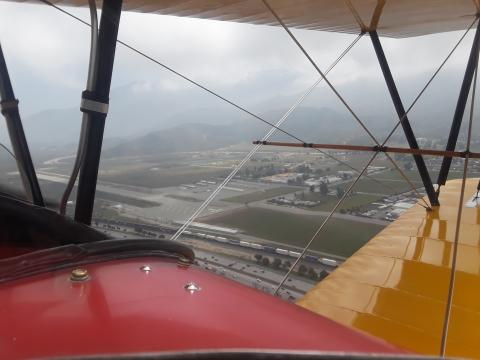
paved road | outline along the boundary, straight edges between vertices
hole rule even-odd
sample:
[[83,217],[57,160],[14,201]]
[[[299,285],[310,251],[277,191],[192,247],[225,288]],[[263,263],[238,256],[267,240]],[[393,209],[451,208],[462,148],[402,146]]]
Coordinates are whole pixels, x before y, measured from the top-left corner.
[[[285,271],[272,269],[241,258],[223,254],[218,252],[222,250],[220,246],[216,251],[208,251],[203,248],[195,247],[195,254],[198,265],[207,270],[247,285],[272,294],[274,290],[283,278]],[[305,280],[296,276],[291,276],[279,292],[279,296],[290,301],[294,301],[301,297],[306,292],[315,285],[315,282]],[[98,228],[104,232],[117,238],[137,238],[144,235],[135,234],[131,228],[120,226],[119,230],[106,229],[101,226]],[[185,239],[187,243],[197,243],[201,240],[194,239],[189,240]]]
[[[212,255],[196,250],[196,257],[200,266],[209,271],[212,271],[220,275],[272,294],[281,280],[281,275],[272,272],[265,268],[225,258],[220,255],[214,254]],[[304,282],[290,277],[279,293],[281,297],[293,301],[303,296],[314,284]]]

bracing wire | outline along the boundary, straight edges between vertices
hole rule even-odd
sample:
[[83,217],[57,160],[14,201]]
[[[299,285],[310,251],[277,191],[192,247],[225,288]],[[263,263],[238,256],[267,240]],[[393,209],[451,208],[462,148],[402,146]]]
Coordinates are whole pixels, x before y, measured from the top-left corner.
[[[120,40],[117,40],[120,44],[163,67],[167,70],[177,75],[208,92],[224,101],[241,110],[274,128],[276,126],[252,113],[246,109],[238,105],[209,89],[180,73]],[[450,53],[431,78],[411,105],[403,117],[398,122],[395,127],[384,142],[384,145],[392,135],[401,122],[433,80],[463,39],[468,31],[473,26],[475,19]],[[276,15],[266,1],[264,1],[265,4],[277,18],[304,53],[321,74],[321,72],[313,61],[300,44],[296,40],[288,29]],[[51,6],[67,15],[88,26],[91,25],[81,19],[46,0],[38,0],[44,3]],[[325,77],[326,81],[332,89],[339,97],[347,108],[372,138],[373,136],[364,125],[348,105],[328,81]],[[417,194],[419,195],[414,185],[395,163],[394,165],[396,168],[410,185]],[[276,130],[280,131],[293,138],[299,141],[302,141],[296,137],[280,128],[276,128]],[[319,151],[340,163],[343,163],[331,155],[322,151]],[[352,168],[349,164],[344,163],[343,164],[358,172],[358,170]],[[389,161],[393,161],[391,157]],[[372,178],[372,180],[377,180]]]
[[[292,138],[300,142],[304,143],[305,141],[264,119],[241,106],[211,90],[183,74],[177,71],[130,45],[120,40],[117,40],[118,43],[130,50],[160,66],[166,70],[176,75],[207,92],[225,102],[253,117],[261,121]],[[89,23],[56,5],[47,0],[37,0],[54,8],[55,9],[87,26],[91,26]],[[358,173],[360,171],[347,163],[326,152],[319,149],[314,149],[317,151],[344,166]],[[364,176],[374,181],[393,190],[388,184],[383,183],[378,180],[367,175]],[[364,34],[360,34],[356,39],[344,52],[346,54],[360,38]],[[334,67],[343,56],[341,56],[332,64]]]
[[[324,73],[320,69],[316,63],[294,35],[275,11],[266,0],[262,0],[262,1],[266,7],[271,13],[304,55],[324,80],[332,91],[342,103],[354,118],[357,122],[364,130],[367,134],[376,144],[376,145],[380,146],[380,143],[372,133],[361,120],[359,117],[348,104],[345,100],[326,77]],[[425,204],[426,208],[430,209],[430,205],[426,201],[419,193],[417,189],[413,184],[408,178],[408,177],[388,154],[386,154],[389,161],[393,164],[396,169],[411,187],[412,189],[417,195]]]
[[[262,0],[265,5],[287,33],[301,51],[306,57],[309,61],[323,78],[330,88],[343,104],[351,114],[357,122],[377,145],[381,145],[376,138],[361,120],[341,95],[330,82],[325,75],[319,68],[315,61],[311,57],[305,49],[296,38],[290,30],[276,13],[266,0]],[[398,166],[388,154],[387,157],[401,175],[407,182],[411,186],[413,190],[421,200],[425,202],[427,208],[431,208],[425,200],[418,192],[415,186],[411,182],[406,175]]]
[[404,172],[393,159],[390,154],[386,153],[385,154],[385,155],[395,168],[401,175],[415,193],[417,197],[418,198],[422,201],[423,201],[425,205],[419,204],[421,206],[428,210],[431,210],[431,208],[424,198],[419,192],[417,188]]
[[391,131],[387,136],[383,142],[381,146],[385,146],[388,141],[395,132],[400,125],[404,120],[420,98],[424,93],[453,54],[458,47],[462,42],[475,23],[479,19],[476,17],[462,35],[449,53],[436,70],[416,97],[404,114],[397,122]]
[[[346,195],[350,192],[378,153],[375,153],[360,175],[355,180],[337,203],[302,251],[274,291],[274,295],[278,292],[307,251],[318,235],[323,229],[346,197]],[[403,116],[399,120],[392,131],[387,137],[382,145],[383,147],[404,119],[431,83],[462,41],[477,19],[475,19],[456,44],[452,50],[438,68]],[[447,304],[447,313],[445,317],[444,332],[442,339],[442,348],[441,352],[443,357],[445,350],[448,328],[448,320],[450,316],[451,306],[455,277],[454,264],[452,265],[451,281],[449,289],[449,304]],[[278,21],[316,69],[324,77],[315,63],[302,46],[267,2],[266,0],[262,0],[265,5]],[[468,154],[465,161],[463,181],[459,209],[459,214],[457,217],[457,223],[454,253],[454,262],[455,264],[458,244],[458,239],[461,214],[468,163]],[[388,154],[386,154],[391,162],[414,189],[418,193],[413,185],[408,178]],[[470,118],[469,135],[467,146],[467,155],[469,150],[471,134],[471,126],[473,115],[473,107],[474,100],[472,97],[472,106]],[[330,86],[333,91],[345,105],[357,121],[359,120],[337,91],[331,86]],[[371,136],[378,145],[378,142],[368,130],[365,131]],[[475,85],[476,81],[477,72],[475,74]]]
[[16,156],[14,154],[7,146],[0,142],[0,147],[1,147],[8,153],[16,160]]
[[[477,63],[472,99],[472,108],[470,116],[468,143],[463,176],[456,230],[450,283],[448,301],[444,325],[444,333],[442,339],[442,344],[441,355],[445,354],[449,320],[455,280],[455,268],[458,245],[459,228],[462,214],[462,206],[464,195],[466,178],[468,166],[468,155],[472,124],[475,90],[478,68]],[[147,58],[224,101],[265,123],[273,127],[267,134],[265,138],[266,139],[277,130],[299,141],[304,142],[302,140],[265,120],[249,111],[186,77],[127,44],[119,41],[119,43]],[[276,289],[275,294],[279,290],[300,260],[301,260],[315,239],[321,232],[342,202],[364,174],[368,167],[379,153],[375,153],[355,180],[349,187],[342,197],[337,203],[328,216],[316,232]],[[378,144],[377,140],[331,84],[315,63],[289,30],[265,0],[262,0],[289,34],[320,74],[334,92],[370,137]],[[461,38],[415,99],[406,112],[399,120],[384,141],[383,145],[387,142],[410,111],[451,56],[473,25],[476,20],[476,18]],[[260,147],[258,144],[239,165],[238,170],[242,167]],[[387,155],[389,159],[406,180],[407,180],[414,190],[417,190],[394,161]],[[71,16],[73,16],[45,0],[40,0],[66,13]],[[233,176],[228,176],[222,184],[226,184],[236,174],[232,172]],[[219,187],[212,197],[213,199],[223,187]],[[296,106],[294,106],[285,115],[286,119]],[[197,215],[208,205],[198,208]],[[175,234],[177,239],[181,231]],[[76,18],[87,25],[91,26],[78,18]],[[13,156],[14,156],[7,148],[5,149]]]
[[[305,49],[303,47],[274,10],[268,3],[267,0],[261,0],[284,29],[310,62],[324,79],[331,89],[345,106],[357,121],[378,146],[379,144],[377,140],[373,135],[353,111],[321,71]],[[274,294],[276,294],[298,263],[303,257],[308,249],[315,239],[331,218],[338,207],[342,203],[346,196],[361,177],[361,173],[344,194],[328,216],[308,243],[303,250],[275,290]],[[430,84],[451,55],[455,50],[463,39],[468,31],[473,26],[475,19],[469,28],[461,38],[454,48],[437,70],[427,84],[422,90],[408,110],[399,120],[396,128],[400,124],[414,105]],[[409,184],[419,197],[418,191],[405,174],[398,166],[394,160],[387,154],[385,155]],[[427,208],[431,208],[422,196],[421,198],[427,206]],[[395,128],[384,142],[386,143],[395,130]],[[370,161],[370,164],[375,157],[374,155]],[[365,168],[363,172],[367,169]]]
[[442,332],[440,356],[445,357],[447,345],[449,325],[451,316],[456,276],[456,268],[458,252],[459,237],[461,222],[463,211],[463,206],[468,168],[471,139],[475,100],[476,87],[478,72],[478,53],[477,56],[477,62],[474,76],[474,80],[472,89],[470,113],[467,137],[466,152],[464,163],[462,182],[459,200],[453,246],[452,257],[452,264],[450,274],[449,285]]
[[309,54],[279,16],[266,0],[261,0],[264,4],[271,13],[282,27],[287,33],[291,39],[297,46],[311,64],[324,80],[332,91],[342,103],[348,111],[355,119],[358,123],[372,140],[379,145],[375,137],[349,105],[341,95],[327,78]]
[[355,19],[360,28],[362,32],[366,32],[367,31],[367,27],[364,23],[362,19],[357,11],[353,5],[350,0],[345,0],[345,2],[350,11]]
[[[476,22],[478,18],[476,17],[469,26],[446,57],[427,82],[411,104],[403,116],[399,118],[396,124],[392,130],[387,136],[381,145],[384,146],[395,132],[398,127],[404,120],[426,90],[436,77],[440,71],[447,62],[458,47]],[[305,55],[315,68],[318,71],[320,71],[317,65],[283,22],[268,3],[264,0],[262,0],[267,8],[269,9],[272,14],[287,32],[292,39]],[[416,194],[425,204],[426,208],[430,209],[430,206],[420,194],[415,186],[408,177],[388,154],[386,154],[389,160],[410,186]],[[330,83],[330,87],[354,117],[365,130],[365,127],[358,117],[334,88]],[[374,141],[378,144],[378,142],[368,130],[366,131]]]
[[375,152],[355,180],[355,181],[350,184],[348,188],[330,212],[321,225],[316,231],[304,248],[303,248],[301,253],[296,259],[280,282],[277,286],[273,293],[275,296],[278,292],[290,275],[300,261],[304,256],[318,236],[322,231],[334,214],[339,206],[340,206],[366,171],[378,154],[378,152]]
[[[216,196],[261,147],[263,145],[259,144],[252,148],[252,150],[245,157],[224,180],[188,219],[182,225],[172,237],[171,240],[176,240],[213,200]],[[320,77],[303,95],[299,97],[295,103],[290,108],[275,125],[280,126],[288,117],[304,100],[316,87],[324,78]],[[326,73],[330,72],[358,41],[362,35],[361,33],[339,56],[329,67],[326,72]],[[276,131],[276,127],[272,127],[263,138],[262,141],[268,140]],[[328,155],[326,152],[321,152]]]
[[[458,47],[462,42],[475,23],[479,19],[476,17],[469,26],[456,43],[452,49],[433,74],[405,112],[403,116],[400,117],[391,131],[384,140],[381,145],[383,148],[386,144],[393,135],[402,122],[404,121],[409,113],[427,89],[450,58]],[[389,157],[392,163],[407,181],[414,187],[413,183],[408,178],[393,160]],[[415,187],[415,191],[419,196],[419,194]]]
[[[253,117],[265,123],[274,129],[279,131],[302,143],[305,143],[305,141],[290,133],[282,129],[279,125],[269,122],[239,105],[236,104],[193,80],[167,66],[164,64],[129,45],[119,40],[117,41],[122,45],[153,62],[176,75],[193,84],[222,100]],[[358,173],[360,171],[347,163],[326,152],[319,149],[315,149],[320,153]],[[340,60],[359,40],[363,34],[360,34],[354,41],[331,66],[332,69]],[[370,179],[384,186],[389,187],[390,186],[381,182],[376,179],[366,176]],[[44,1],[46,0],[39,0]]]
[[[118,39],[117,42],[125,47],[160,66],[172,73],[182,78],[188,82],[196,86],[245,113],[270,126],[270,127],[274,127],[279,131],[292,138],[300,142],[304,142],[299,138],[293,134],[281,128],[275,126],[275,125],[256,114],[255,114],[244,107],[228,99],[214,91],[208,88],[196,81],[177,71],[163,63],[150,56],[128,44]],[[85,25],[90,26],[90,24],[78,17],[55,5],[48,0],[37,0],[51,6],[56,9],[82,23]]]
[[[386,144],[393,135],[397,129],[404,120],[433,81],[444,66],[448,61],[467,35],[474,25],[478,18],[477,16],[464,32],[458,40],[442,62],[434,72],[427,82],[415,98],[402,117],[399,118],[391,131],[387,136],[381,145],[383,148]],[[411,187],[417,189],[406,176],[405,179],[409,182]],[[477,197],[479,196],[480,190],[480,181],[477,188]],[[396,170],[401,172],[396,163],[393,165],[398,169]],[[420,196],[417,190],[416,192],[417,196]],[[368,177],[367,175],[364,176]]]

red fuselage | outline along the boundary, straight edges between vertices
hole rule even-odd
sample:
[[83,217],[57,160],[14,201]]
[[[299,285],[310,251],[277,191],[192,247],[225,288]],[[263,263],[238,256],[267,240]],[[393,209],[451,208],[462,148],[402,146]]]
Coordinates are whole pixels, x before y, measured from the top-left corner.
[[[71,269],[51,272],[5,283],[0,286],[0,334],[2,357],[7,359],[72,355],[107,354],[214,349],[262,349],[307,350],[380,353],[402,353],[402,351],[384,342],[345,327],[292,304],[205,271],[195,266],[182,267],[173,260],[153,257],[121,260],[85,265],[91,278],[83,282],[70,281]],[[184,288],[190,282],[197,284],[202,290],[191,293]],[[139,270],[146,263],[152,268],[149,273]]]

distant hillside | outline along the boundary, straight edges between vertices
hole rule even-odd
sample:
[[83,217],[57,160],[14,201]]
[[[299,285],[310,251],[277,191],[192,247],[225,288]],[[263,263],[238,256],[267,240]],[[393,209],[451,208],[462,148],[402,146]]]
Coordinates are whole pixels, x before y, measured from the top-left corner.
[[[198,95],[197,91],[186,89],[180,94],[173,93],[165,91],[159,92],[142,91],[140,84],[135,83],[112,90],[109,112],[105,127],[105,138],[131,138],[135,136],[143,135],[151,131],[164,129],[192,121],[192,116],[197,121],[203,123],[218,124],[230,117],[230,121],[241,119],[243,115],[241,112],[208,97]],[[64,145],[78,141],[82,116],[78,107],[45,110],[22,119],[28,140],[32,146],[39,147],[57,145]]]
[[139,137],[133,140],[127,141],[110,149],[106,149],[103,153],[103,157],[114,157],[144,155],[189,151],[214,149],[220,147],[239,142],[245,136],[241,136],[237,131],[233,131],[231,126],[200,124],[185,124],[174,127],[170,129],[155,131],[147,135]]
[[[122,147],[136,148],[138,152],[149,152],[157,146],[159,152],[178,151],[174,138],[189,136],[187,124],[200,124],[220,126],[216,128],[208,127],[196,128],[208,141],[191,138],[190,144],[183,144],[185,149],[197,149],[214,148],[226,145],[224,139],[235,141],[248,141],[261,137],[269,129],[258,120],[206,93],[195,88],[184,88],[180,90],[168,90],[141,83],[132,83],[112,89],[110,110],[106,121],[104,149],[115,152],[123,153]],[[371,143],[352,116],[328,88],[320,87],[308,97],[301,107],[294,111],[283,127],[309,142],[334,142]],[[40,112],[23,119],[27,139],[32,149],[63,155],[73,153],[78,140],[82,114],[77,106],[64,109],[51,109]],[[448,135],[458,93],[459,76],[448,72],[434,82],[409,115],[416,136],[440,140]],[[339,86],[339,91],[369,129],[381,140],[391,129],[398,119],[384,83],[371,79],[367,84],[353,81],[346,86]],[[273,123],[279,119],[300,94],[275,94],[259,96],[261,85],[251,84],[251,96],[246,96],[248,87],[226,91],[225,95]],[[424,79],[414,77],[398,85],[406,108],[422,87]],[[156,135],[167,146],[150,144]],[[403,132],[399,129],[394,140],[404,139]],[[143,135],[147,144],[134,145]],[[0,139],[6,140],[6,131],[0,131]],[[278,134],[274,139],[289,139]],[[227,130],[237,132],[229,135]],[[478,115],[480,108],[475,107]]]
[[[262,138],[270,127],[255,119],[234,122],[229,125],[212,125],[193,122],[176,126],[169,129],[154,131],[146,135],[129,140],[104,150],[103,156],[110,157],[149,155],[164,153],[207,150],[219,148],[244,142],[249,142]],[[358,137],[362,142],[364,135],[358,136],[358,128],[350,119],[346,119],[331,109],[300,108],[282,127],[308,142],[338,142]],[[272,112],[264,115],[266,120],[274,123],[281,116],[281,112]],[[278,131],[270,140],[280,140],[297,141]]]

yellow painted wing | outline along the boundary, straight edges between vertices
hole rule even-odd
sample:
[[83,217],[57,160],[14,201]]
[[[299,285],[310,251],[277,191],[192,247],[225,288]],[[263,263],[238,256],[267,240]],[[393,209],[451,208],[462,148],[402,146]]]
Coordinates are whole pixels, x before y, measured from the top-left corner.
[[[451,180],[442,188],[440,199],[441,206],[430,213],[417,204],[371,240],[342,265],[299,300],[299,305],[344,324],[372,334],[404,348],[425,354],[439,354],[452,258],[452,253],[461,184],[461,180]],[[472,207],[471,203],[464,206],[460,230],[455,289],[447,345],[447,355],[480,358],[480,207]],[[465,194],[465,202],[469,201],[476,191],[478,179],[468,179]]]

